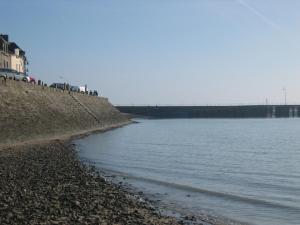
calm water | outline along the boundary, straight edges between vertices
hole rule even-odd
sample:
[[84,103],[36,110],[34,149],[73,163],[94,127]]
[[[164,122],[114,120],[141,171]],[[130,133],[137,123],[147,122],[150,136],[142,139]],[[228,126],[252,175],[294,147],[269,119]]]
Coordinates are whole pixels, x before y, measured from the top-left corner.
[[136,124],[104,133],[90,136],[77,142],[81,157],[92,160],[100,168],[121,173],[128,177],[128,182],[140,189],[149,193],[160,194],[163,202],[174,205],[196,214],[206,212],[210,214],[225,216],[240,221],[252,224],[273,225],[281,225],[300,224],[300,119],[187,119],[171,120],[141,120]]

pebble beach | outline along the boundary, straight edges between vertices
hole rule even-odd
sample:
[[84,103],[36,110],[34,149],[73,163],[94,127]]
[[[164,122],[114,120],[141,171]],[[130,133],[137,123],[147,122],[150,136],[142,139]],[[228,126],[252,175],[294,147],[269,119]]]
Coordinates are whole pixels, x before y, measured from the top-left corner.
[[0,150],[0,224],[109,224],[165,224],[178,224],[175,219],[162,216],[145,202],[139,202],[119,187],[106,182],[96,170],[81,163],[71,142],[55,140],[48,143],[30,144],[13,147],[6,147]]

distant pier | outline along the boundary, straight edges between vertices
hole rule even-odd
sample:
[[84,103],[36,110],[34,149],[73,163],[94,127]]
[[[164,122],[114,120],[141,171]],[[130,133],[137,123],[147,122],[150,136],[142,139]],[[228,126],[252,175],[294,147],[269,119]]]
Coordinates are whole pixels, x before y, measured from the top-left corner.
[[247,105],[245,106],[117,106],[118,110],[123,113],[127,113],[136,116],[140,117],[159,118],[295,118],[299,117],[300,105]]

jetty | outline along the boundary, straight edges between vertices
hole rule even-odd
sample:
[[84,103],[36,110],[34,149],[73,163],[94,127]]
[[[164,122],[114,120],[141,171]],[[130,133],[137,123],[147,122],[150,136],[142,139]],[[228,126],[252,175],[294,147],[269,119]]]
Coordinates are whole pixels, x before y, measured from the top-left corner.
[[300,105],[241,105],[237,106],[115,106],[120,112],[129,114],[135,116],[139,117],[156,118],[295,118],[299,116]]

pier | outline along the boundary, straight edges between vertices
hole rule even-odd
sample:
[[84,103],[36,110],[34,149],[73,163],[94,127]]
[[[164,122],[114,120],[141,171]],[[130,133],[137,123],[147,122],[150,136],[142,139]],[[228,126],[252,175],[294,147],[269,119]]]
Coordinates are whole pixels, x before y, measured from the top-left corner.
[[300,105],[247,105],[243,106],[116,106],[120,112],[129,114],[140,117],[159,118],[295,118],[299,116],[298,112],[300,108]]

